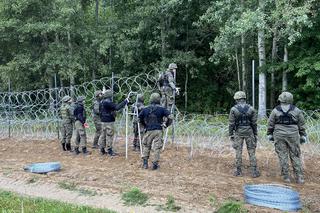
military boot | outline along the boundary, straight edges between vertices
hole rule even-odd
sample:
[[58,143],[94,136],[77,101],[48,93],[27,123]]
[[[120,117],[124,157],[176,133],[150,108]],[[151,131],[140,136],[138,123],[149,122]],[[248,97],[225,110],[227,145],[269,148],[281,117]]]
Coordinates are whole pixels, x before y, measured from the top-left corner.
[[66,143],[61,143],[63,151],[64,151],[68,150],[66,148]]
[[260,176],[260,172],[259,171],[255,166],[252,171],[252,175],[250,175],[254,178],[256,178]]
[[86,147],[82,147],[82,153],[86,155],[88,155],[92,153],[88,151]]
[[76,155],[80,154],[79,147],[76,147],[74,150],[74,154]]
[[283,177],[282,178],[284,182],[289,183],[291,182],[289,175],[283,175]]
[[65,145],[67,151],[72,151],[71,146],[71,144],[70,143],[66,143],[66,147]]
[[298,178],[297,176],[296,183],[300,184],[304,184],[305,181],[303,177],[299,176]]
[[112,156],[116,156],[116,153],[111,149],[113,148],[109,148],[108,151],[108,155]]
[[157,162],[153,162],[153,165],[152,170],[156,170],[160,168],[159,164]]
[[105,155],[106,153],[105,148],[100,148],[100,155]]
[[235,170],[233,175],[239,177],[243,176],[242,175],[242,171],[240,167],[237,167],[236,170]]
[[148,159],[143,159],[143,167],[144,169],[148,169]]

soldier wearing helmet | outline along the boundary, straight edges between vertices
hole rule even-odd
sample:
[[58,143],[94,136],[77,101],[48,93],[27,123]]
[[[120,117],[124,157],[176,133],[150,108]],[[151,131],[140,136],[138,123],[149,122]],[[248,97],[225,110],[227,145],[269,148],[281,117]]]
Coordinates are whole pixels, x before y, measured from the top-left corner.
[[143,139],[143,157],[142,155],[143,163],[143,168],[148,169],[148,161],[152,144],[153,143],[154,150],[153,165],[152,169],[155,170],[159,168],[160,152],[163,145],[162,134],[163,136],[163,129],[171,124],[172,120],[170,116],[170,112],[165,108],[160,105],[160,94],[156,93],[153,93],[150,98],[150,105],[143,109],[139,115],[139,120],[141,124],[145,127],[145,133]]
[[77,99],[76,104],[74,109],[75,125],[75,137],[76,135],[75,141],[75,145],[74,152],[77,156],[80,153],[79,148],[79,146],[81,146],[83,155],[84,154],[90,154],[87,149],[87,139],[86,132],[85,128],[87,124],[86,123],[86,113],[84,105],[85,97],[83,96],[79,96]]
[[293,105],[293,95],[288,92],[282,92],[279,96],[278,100],[281,104],[274,108],[270,115],[268,122],[268,127],[267,134],[270,141],[274,142],[276,152],[278,156],[281,169],[281,175],[284,181],[288,183],[291,182],[289,174],[289,169],[288,156],[290,157],[297,184],[304,184],[304,178],[301,160],[301,155],[300,144],[306,143],[307,139],[305,120],[302,111]]
[[103,94],[101,90],[97,90],[94,95],[95,95],[95,98],[93,104],[92,112],[92,116],[96,131],[95,132],[94,138],[93,140],[93,144],[92,148],[94,149],[98,148],[98,141],[101,134],[102,126],[101,127],[101,122],[99,108],[101,100],[102,100]]
[[260,176],[260,172],[258,171],[255,153],[257,141],[257,116],[256,112],[253,107],[246,103],[246,95],[243,91],[239,91],[235,93],[234,98],[237,104],[231,108],[229,116],[229,135],[236,153],[235,167],[234,176],[242,176],[242,153],[244,140],[246,142],[247,150],[249,155],[251,171],[251,176],[255,178]]
[[[127,98],[120,103],[119,104],[115,104],[112,100],[113,95],[113,91],[108,89],[109,90],[106,90],[103,96],[104,98],[100,103],[99,109],[100,117],[102,128],[102,130],[99,141],[100,150],[100,154],[102,155],[109,154],[110,156],[114,156],[116,154],[113,150],[113,141],[115,129],[114,127],[115,117],[115,113],[121,109],[126,105],[129,103],[129,99]],[[105,149],[107,145],[107,153]]]
[[[137,97],[136,104],[135,102],[132,106],[132,113],[133,113],[135,117],[133,119],[133,131],[134,135],[133,144],[133,151],[139,151],[140,149],[139,137],[138,120],[137,115],[142,111],[145,106],[144,105],[144,97],[142,94],[138,94]],[[144,128],[141,124],[140,127],[140,135],[141,137],[144,131]]]
[[158,81],[158,88],[161,93],[161,105],[171,111],[172,106],[174,103],[174,98],[176,94],[179,95],[179,88],[176,87],[175,77],[176,69],[177,71],[177,66],[175,63],[171,63],[168,67],[168,70],[161,74],[160,75]]
[[67,95],[62,98],[62,104],[59,111],[60,117],[62,120],[60,129],[61,135],[61,143],[63,151],[71,151],[71,141],[73,130],[73,126],[74,120],[72,106],[71,108],[72,98],[69,96]]

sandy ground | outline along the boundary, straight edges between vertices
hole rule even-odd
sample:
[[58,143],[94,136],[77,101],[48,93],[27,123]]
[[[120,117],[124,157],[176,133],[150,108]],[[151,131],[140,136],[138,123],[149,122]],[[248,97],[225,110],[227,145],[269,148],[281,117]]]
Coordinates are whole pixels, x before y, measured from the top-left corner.
[[[282,184],[279,174],[278,162],[275,154],[271,148],[258,148],[257,157],[262,177],[254,179],[250,177],[248,157],[244,152],[244,177],[232,177],[234,154],[231,148],[219,153],[209,150],[195,151],[193,158],[189,159],[189,150],[183,146],[177,149],[171,145],[162,153],[160,171],[142,170],[139,153],[129,151],[129,157],[126,161],[124,146],[115,146],[120,155],[115,157],[100,156],[97,150],[91,150],[92,154],[88,156],[75,156],[71,153],[61,151],[58,141],[28,141],[0,140],[0,188],[32,196],[51,198],[73,203],[86,204],[92,206],[108,208],[121,212],[158,212],[156,206],[165,203],[168,195],[172,195],[175,199],[177,204],[183,208],[179,212],[214,212],[215,207],[210,206],[209,197],[212,196],[217,198],[218,203],[222,203],[227,199],[233,199],[243,201],[243,188],[245,184],[277,183]],[[312,212],[320,212],[320,155],[313,155],[312,159],[305,154],[304,162],[306,181],[305,185],[288,184],[300,193],[303,205]],[[121,193],[131,188],[134,185],[152,197],[147,207],[125,207],[120,200]],[[38,175],[25,172],[23,168],[27,163],[44,162],[51,161],[60,161],[63,167],[60,172],[43,175]],[[79,195],[76,191],[71,192],[61,188],[57,185],[62,182],[75,183],[79,187],[87,188],[98,193],[98,195],[92,196]],[[276,210],[254,206],[245,204],[250,212],[282,212]]]

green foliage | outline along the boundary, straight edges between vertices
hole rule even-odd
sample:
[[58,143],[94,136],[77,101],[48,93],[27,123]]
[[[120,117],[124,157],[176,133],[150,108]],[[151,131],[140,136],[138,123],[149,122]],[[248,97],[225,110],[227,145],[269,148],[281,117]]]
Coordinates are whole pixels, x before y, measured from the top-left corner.
[[80,187],[79,189],[78,185],[74,182],[59,182],[58,184],[60,188],[65,189],[70,191],[74,191],[79,192],[79,194],[87,196],[94,196],[98,194],[96,191],[83,188]]
[[77,187],[77,184],[74,182],[68,183],[70,182],[59,182],[58,184],[60,188],[65,189],[72,191],[75,191]]
[[132,190],[126,192],[122,194],[122,200],[123,200],[125,205],[145,205],[148,200],[148,195],[142,192],[141,191],[139,188],[134,187],[130,189]]
[[246,213],[249,211],[244,208],[242,203],[235,201],[229,201],[225,203],[215,212],[218,213]]
[[176,205],[174,197],[171,195],[170,194],[167,198],[166,204],[165,205],[161,205],[159,206],[159,210],[167,211],[176,212],[180,210],[181,208],[181,207]]
[[57,213],[55,212],[74,213],[114,213],[116,212],[105,209],[97,209],[89,207],[83,206],[78,206],[60,202],[37,198],[22,197],[10,192],[0,191],[0,212],[25,212],[27,213],[38,212]]

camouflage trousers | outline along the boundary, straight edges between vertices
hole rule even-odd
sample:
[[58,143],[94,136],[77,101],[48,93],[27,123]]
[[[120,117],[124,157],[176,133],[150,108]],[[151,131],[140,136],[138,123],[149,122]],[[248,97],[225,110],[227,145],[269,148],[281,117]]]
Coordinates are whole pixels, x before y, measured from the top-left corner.
[[60,129],[61,137],[60,143],[61,141],[61,143],[70,144],[71,142],[71,140],[73,132],[73,123],[71,122],[62,122]]
[[113,145],[114,131],[114,122],[108,122],[110,123],[105,122],[101,122],[102,130],[99,141],[100,148],[105,148],[106,146],[109,150],[110,147],[111,149]]
[[298,134],[285,137],[281,136],[277,136],[275,133],[274,137],[275,141],[275,150],[278,156],[281,169],[281,175],[289,175],[289,166],[288,157],[291,157],[290,158],[294,173],[295,173],[296,177],[303,177],[303,172],[301,160],[300,139],[299,135]]
[[171,88],[169,87],[163,87],[161,90],[161,101],[160,99],[161,106],[162,106],[171,112],[172,105],[174,104],[174,94]]
[[163,141],[162,138],[163,134],[162,130],[151,130],[153,131],[148,131],[144,134],[143,143],[142,142],[143,148],[143,153],[142,158],[145,159],[149,159],[151,148],[152,150],[152,142],[153,144],[154,150],[154,154],[152,162],[157,163],[160,159],[160,153],[163,145]]
[[93,146],[97,146],[98,144],[99,139],[102,131],[102,126],[100,118],[96,117],[94,117],[93,120],[95,127],[95,133],[93,141]]
[[233,143],[233,148],[234,148],[236,153],[235,166],[237,168],[241,168],[242,164],[242,153],[244,140],[246,142],[247,150],[249,155],[250,165],[252,169],[255,169],[257,167],[257,163],[255,154],[256,146],[256,141],[254,136],[253,135],[247,136],[238,136],[236,135],[234,140]]
[[75,144],[75,148],[79,148],[79,146],[84,147],[86,147],[87,143],[87,139],[85,127],[83,125],[80,121],[76,121],[75,124],[75,138],[74,142]]

